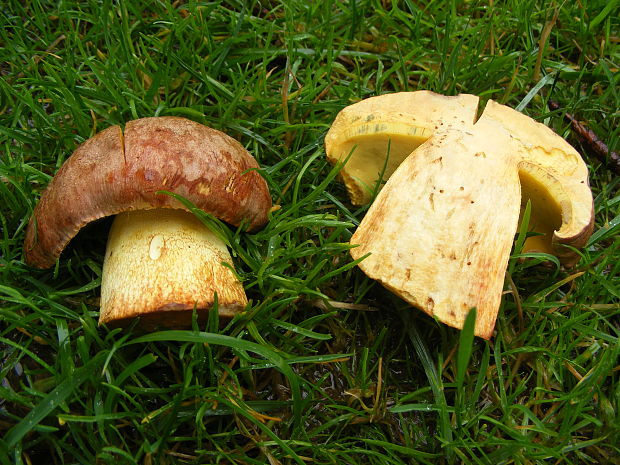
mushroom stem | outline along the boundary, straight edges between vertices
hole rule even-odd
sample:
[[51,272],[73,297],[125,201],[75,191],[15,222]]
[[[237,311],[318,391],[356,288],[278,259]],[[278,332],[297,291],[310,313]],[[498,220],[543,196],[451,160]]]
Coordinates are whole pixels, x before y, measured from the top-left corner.
[[193,310],[197,310],[199,319],[203,320],[212,307],[217,293],[219,316],[231,317],[245,308],[247,300],[243,287],[230,267],[223,263],[233,264],[225,244],[192,214],[183,210],[165,208],[127,212],[117,215],[110,230],[102,273],[100,323],[114,326],[126,324],[132,318],[141,317],[140,326],[146,329],[153,329],[159,326],[168,327],[187,327],[191,321]]
[[355,260],[369,254],[359,265],[366,275],[376,280],[408,302],[450,326],[462,328],[468,312],[474,307],[478,310],[474,334],[487,339],[491,337],[501,300],[505,274],[518,222],[520,206],[520,187],[515,154],[516,146],[498,124],[491,122],[479,122],[463,130],[451,129],[438,133],[422,145],[400,165],[377,197],[351,239],[351,244],[358,245],[349,251]]

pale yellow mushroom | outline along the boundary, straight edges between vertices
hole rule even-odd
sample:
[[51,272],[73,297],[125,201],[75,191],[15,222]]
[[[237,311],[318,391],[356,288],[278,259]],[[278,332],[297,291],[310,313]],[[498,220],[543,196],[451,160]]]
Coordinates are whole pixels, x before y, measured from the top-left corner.
[[[532,206],[531,229],[539,234],[528,239],[523,247],[525,252],[537,251],[556,255],[565,266],[572,266],[580,256],[573,250],[583,246],[593,230],[593,203],[585,163],[571,146],[545,126],[509,108],[491,101],[477,121],[473,118],[459,123],[441,125],[395,169],[374,201],[351,240],[353,259],[365,258],[358,264],[365,273],[408,302],[448,325],[461,328],[468,312],[475,307],[477,311],[475,334],[487,339],[491,337],[502,296],[505,273],[523,205],[529,200]],[[379,140],[392,137],[395,127],[388,124],[376,133]],[[326,142],[348,137],[332,128]],[[382,121],[381,106],[376,99],[373,120]],[[356,151],[365,153],[365,145],[359,144]],[[325,149],[333,153],[333,145]]]

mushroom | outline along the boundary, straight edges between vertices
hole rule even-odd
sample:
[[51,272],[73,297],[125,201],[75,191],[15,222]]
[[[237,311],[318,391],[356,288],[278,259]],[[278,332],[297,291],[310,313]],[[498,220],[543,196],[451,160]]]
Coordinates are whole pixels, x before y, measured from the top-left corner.
[[85,142],[67,159],[42,195],[28,226],[24,246],[26,263],[38,268],[47,268],[54,264],[69,241],[88,223],[107,216],[116,215],[109,234],[102,275],[100,323],[119,327],[140,316],[142,328],[189,326],[195,307],[201,319],[214,304],[216,293],[219,314],[227,318],[244,309],[247,303],[245,292],[233,270],[231,257],[222,239],[212,232],[176,198],[162,191],[177,194],[208,213],[235,226],[244,225],[252,231],[266,223],[271,201],[266,182],[256,170],[258,165],[253,157],[234,139],[221,132],[189,120],[175,117],[154,117],[129,121],[123,130],[118,126],[109,127]]
[[[522,209],[529,199],[532,209],[530,228],[538,234],[528,238],[523,247],[524,252],[536,251],[556,255],[565,266],[572,266],[579,258],[575,249],[584,246],[593,229],[593,199],[588,185],[587,168],[580,156],[569,144],[547,127],[508,107],[489,101],[479,119],[441,126],[399,165],[376,198],[351,239],[353,259],[365,258],[358,264],[364,272],[409,303],[451,326],[461,329],[471,308],[477,308],[475,334],[487,340],[491,337],[502,296],[505,272]],[[376,136],[385,139],[391,137],[379,130]],[[375,113],[374,121],[381,120],[381,114]]]

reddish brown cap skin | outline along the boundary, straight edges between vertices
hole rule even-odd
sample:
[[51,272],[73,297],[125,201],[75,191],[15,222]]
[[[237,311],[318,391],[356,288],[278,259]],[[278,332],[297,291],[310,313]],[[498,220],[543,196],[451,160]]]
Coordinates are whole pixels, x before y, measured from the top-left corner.
[[84,225],[94,220],[124,211],[154,208],[183,208],[179,201],[167,194],[157,194],[158,191],[168,191],[184,197],[200,208],[224,221],[236,226],[246,221],[251,231],[267,223],[267,216],[272,204],[266,182],[257,171],[258,163],[237,141],[221,132],[184,118],[172,117],[153,117],[130,121],[123,130],[117,126],[107,128],[82,144],[64,163],[43,194],[28,225],[24,247],[26,263],[39,268],[46,268],[53,265],[66,245]]

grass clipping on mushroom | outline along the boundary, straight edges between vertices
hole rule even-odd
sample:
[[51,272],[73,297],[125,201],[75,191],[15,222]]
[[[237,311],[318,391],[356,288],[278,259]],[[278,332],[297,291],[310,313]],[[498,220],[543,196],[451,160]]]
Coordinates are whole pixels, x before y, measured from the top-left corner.
[[[385,183],[351,240],[351,255],[355,260],[369,255],[358,264],[366,274],[411,304],[450,326],[461,328],[469,311],[475,307],[477,311],[475,334],[488,340],[492,335],[503,291],[505,273],[523,205],[530,201],[532,208],[530,227],[536,234],[526,240],[522,251],[552,253],[566,266],[571,266],[580,258],[574,250],[585,244],[593,228],[593,201],[587,178],[587,168],[580,156],[569,144],[547,127],[508,107],[489,101],[480,117],[475,121],[478,99],[474,96],[445,97],[423,91],[375,97],[346,108],[338,116],[326,138],[326,155],[333,162],[350,157],[341,176],[351,194],[366,190],[366,194],[352,196],[353,204],[369,198],[368,186]],[[353,132],[364,137],[352,137],[346,122],[364,122]],[[396,167],[390,151],[392,139],[397,141]],[[437,109],[441,101],[448,102],[443,113]],[[424,103],[429,100],[435,103],[432,113]],[[381,176],[378,166],[388,167]],[[407,104],[394,107],[394,100]]]

